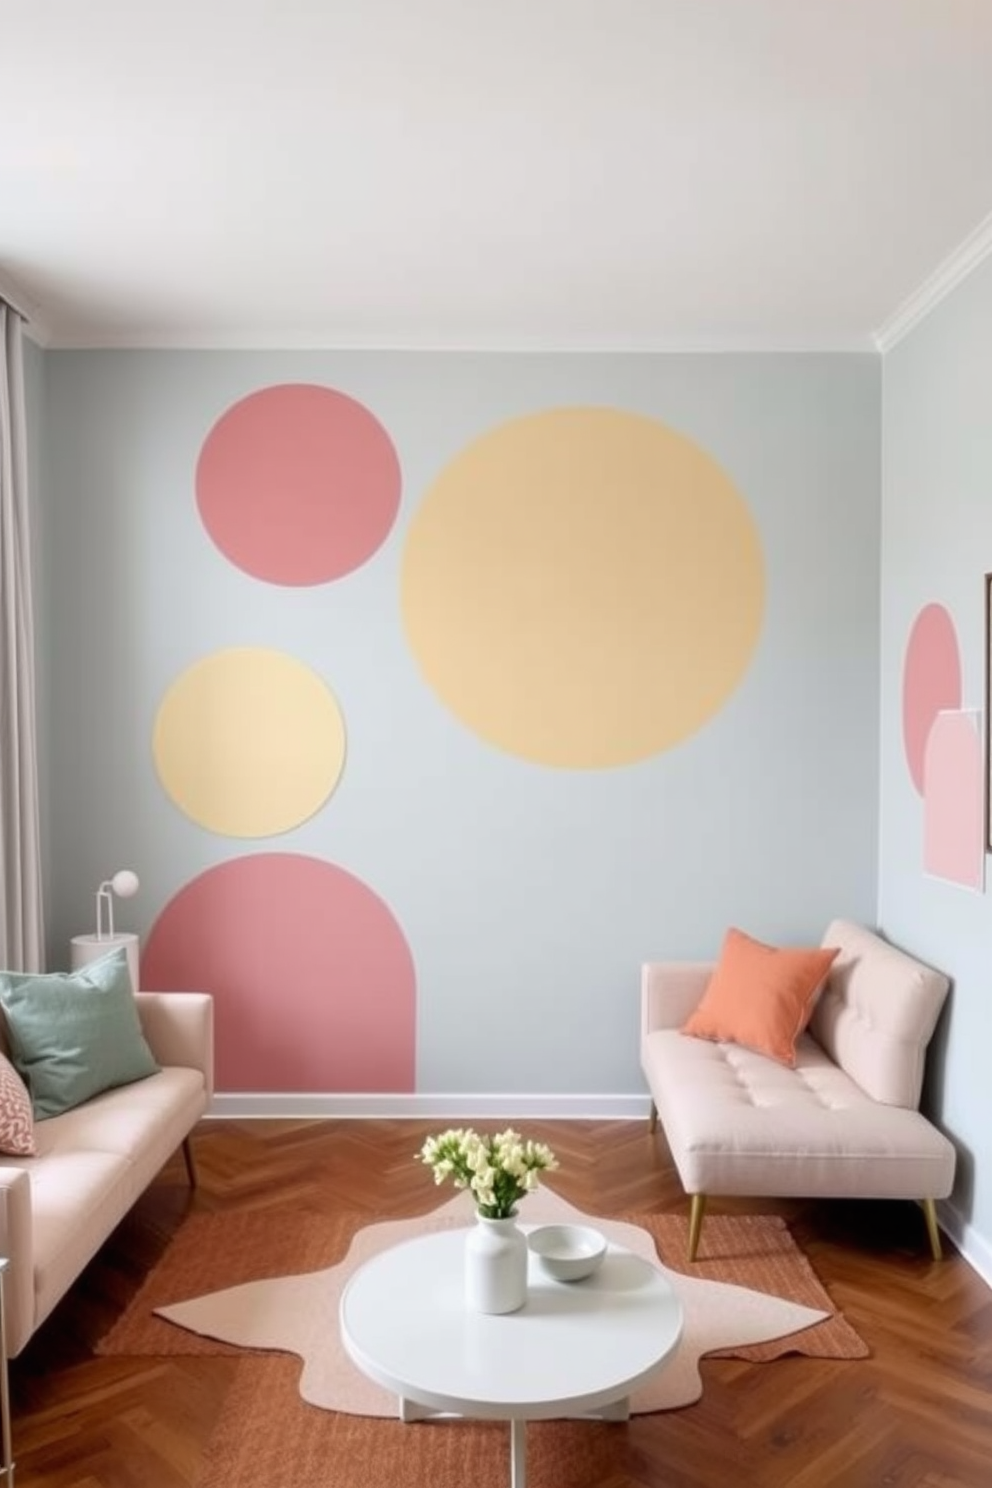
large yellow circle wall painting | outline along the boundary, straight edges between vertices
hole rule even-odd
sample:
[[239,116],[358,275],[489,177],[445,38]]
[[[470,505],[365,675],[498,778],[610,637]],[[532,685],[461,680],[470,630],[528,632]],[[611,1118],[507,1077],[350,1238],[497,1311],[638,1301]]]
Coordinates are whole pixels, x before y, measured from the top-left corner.
[[215,652],[192,665],[173,682],[160,705],[153,732],[153,754],[160,781],[169,796],[188,818],[209,831],[233,838],[265,837],[291,830],[310,818],[326,801],[340,779],[345,757],[345,728],[337,702],[324,681],[310,667],[291,655],[267,648],[239,647]]
[[697,444],[654,419],[608,408],[578,407],[543,411],[499,426],[471,443],[442,470],[413,516],[403,551],[400,600],[406,637],[427,683],[462,723],[494,746],[529,761],[559,768],[606,768],[631,764],[678,744],[699,729],[725,704],[746,671],[758,642],[764,610],[764,564],[759,536],[747,504],[724,470]]

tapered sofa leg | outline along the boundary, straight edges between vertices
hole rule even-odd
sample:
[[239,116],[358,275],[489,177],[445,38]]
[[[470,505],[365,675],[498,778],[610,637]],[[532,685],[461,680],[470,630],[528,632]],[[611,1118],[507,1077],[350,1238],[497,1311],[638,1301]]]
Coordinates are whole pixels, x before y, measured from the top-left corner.
[[696,1193],[691,1196],[691,1202],[688,1243],[688,1258],[690,1262],[695,1260],[702,1227],[706,1204],[706,1194]]
[[649,1131],[652,1135],[656,1133],[658,1120],[658,1114],[655,1102],[652,1099],[649,1120]]
[[942,1248],[937,1218],[935,1201],[931,1198],[923,1198],[921,1202],[924,1212],[928,1236],[933,1259],[942,1260]]
[[190,1187],[195,1188],[198,1186],[198,1174],[194,1155],[192,1149],[190,1138],[187,1136],[184,1140],[182,1146],[183,1153]]
[[14,1466],[12,1442],[12,1425],[9,1386],[5,1309],[4,1300],[4,1274],[8,1265],[7,1259],[1,1259],[0,1264],[0,1441],[2,1445],[2,1463],[0,1467],[0,1481],[8,1488],[14,1488]]

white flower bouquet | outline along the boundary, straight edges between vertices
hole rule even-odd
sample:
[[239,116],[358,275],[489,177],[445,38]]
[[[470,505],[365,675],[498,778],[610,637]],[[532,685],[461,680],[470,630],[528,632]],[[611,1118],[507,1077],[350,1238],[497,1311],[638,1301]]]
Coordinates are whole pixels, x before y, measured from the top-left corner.
[[423,1163],[433,1169],[436,1185],[451,1179],[455,1187],[472,1191],[479,1214],[485,1218],[502,1219],[513,1215],[519,1199],[538,1188],[540,1172],[556,1169],[558,1165],[553,1153],[545,1144],[523,1139],[516,1131],[509,1129],[494,1135],[482,1135],[470,1129],[450,1129],[427,1139],[417,1155]]

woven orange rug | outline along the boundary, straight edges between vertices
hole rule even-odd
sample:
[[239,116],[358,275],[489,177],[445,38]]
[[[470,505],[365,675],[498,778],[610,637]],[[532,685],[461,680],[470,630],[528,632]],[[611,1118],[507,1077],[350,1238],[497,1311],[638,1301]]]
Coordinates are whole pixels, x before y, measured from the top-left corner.
[[[506,1487],[508,1439],[503,1422],[422,1422],[411,1428],[395,1420],[396,1402],[363,1377],[339,1351],[336,1312],[341,1286],[361,1259],[412,1234],[471,1223],[469,1196],[460,1195],[418,1219],[372,1224],[357,1214],[328,1215],[278,1209],[190,1215],[121,1317],[97,1347],[100,1354],[154,1356],[237,1355],[240,1362],[197,1481],[197,1488],[239,1488],[247,1481],[263,1481],[277,1488],[391,1488],[400,1482],[431,1483],[431,1488]],[[564,1218],[592,1223],[610,1237],[659,1261],[682,1298],[687,1320],[679,1351],[631,1406],[635,1413],[686,1407],[702,1394],[699,1357],[720,1355],[763,1362],[791,1353],[834,1359],[863,1358],[869,1350],[829,1297],[781,1218],[771,1216],[707,1217],[697,1263],[686,1263],[687,1222],[679,1216],[640,1215],[606,1219],[582,1214],[544,1187],[528,1198],[527,1221],[538,1224]],[[536,1481],[584,1482],[599,1461],[604,1468],[619,1448],[615,1427],[594,1421],[533,1422],[528,1428],[528,1460]],[[296,1286],[311,1317],[318,1361],[332,1361],[317,1381],[318,1392],[330,1382],[336,1398],[316,1406],[307,1400],[308,1363],[299,1338],[253,1346],[230,1341],[230,1328],[250,1334],[273,1319],[282,1327]],[[229,1331],[226,1339],[193,1329],[204,1320]],[[797,1331],[774,1331],[811,1318],[815,1321]]]
[[[274,1209],[190,1215],[127,1309],[99,1345],[99,1353],[155,1355],[226,1353],[248,1348],[295,1353],[305,1361],[301,1389],[304,1398],[330,1409],[388,1417],[396,1404],[361,1374],[339,1348],[337,1304],[346,1278],[365,1258],[418,1233],[472,1223],[471,1196],[461,1193],[425,1216],[368,1224],[346,1212],[333,1217]],[[681,1216],[655,1215],[604,1219],[582,1213],[545,1187],[528,1198],[527,1222],[573,1221],[595,1224],[611,1240],[662,1264],[686,1311],[684,1334],[678,1353],[633,1408],[652,1411],[684,1405],[700,1397],[699,1356],[716,1353],[763,1361],[790,1352],[837,1358],[863,1357],[868,1350],[831,1301],[782,1219],[772,1216],[712,1216],[705,1222],[698,1260],[690,1266],[686,1259],[686,1222]]]

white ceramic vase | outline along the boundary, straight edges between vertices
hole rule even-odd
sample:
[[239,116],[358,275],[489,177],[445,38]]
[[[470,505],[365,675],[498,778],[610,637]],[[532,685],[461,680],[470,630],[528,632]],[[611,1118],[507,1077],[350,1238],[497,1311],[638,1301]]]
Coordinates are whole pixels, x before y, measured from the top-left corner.
[[475,1226],[467,1233],[465,1248],[465,1298],[468,1309],[485,1314],[503,1314],[518,1310],[526,1301],[528,1252],[526,1237],[517,1225],[515,1216],[502,1219],[493,1219],[477,1214]]

